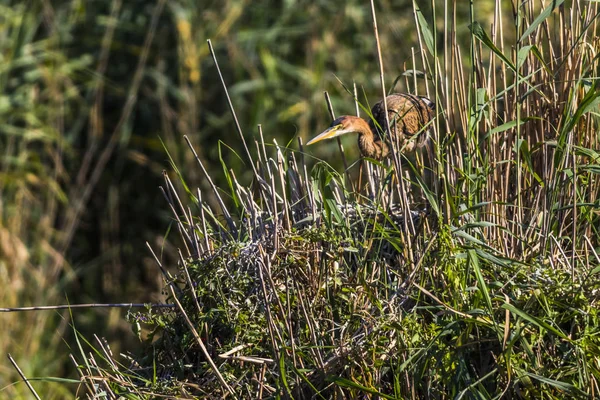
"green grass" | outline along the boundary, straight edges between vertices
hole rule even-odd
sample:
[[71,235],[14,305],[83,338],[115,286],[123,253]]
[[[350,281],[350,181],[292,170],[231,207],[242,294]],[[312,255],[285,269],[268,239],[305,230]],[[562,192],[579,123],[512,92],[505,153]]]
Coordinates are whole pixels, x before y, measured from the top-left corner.
[[[329,90],[336,115],[367,109],[381,96],[368,6],[350,1],[340,10],[286,3],[279,8],[251,6],[239,0],[203,8],[186,1],[141,9],[133,3],[114,1],[82,6],[70,1],[51,9],[4,10],[2,46],[6,68],[0,72],[1,149],[0,260],[8,274],[2,275],[2,306],[62,303],[64,288],[92,298],[149,291],[124,266],[141,264],[142,246],[129,250],[131,258],[119,260],[136,241],[124,242],[113,257],[108,245],[126,235],[151,242],[165,277],[164,298],[177,309],[129,314],[130,322],[143,339],[144,352],[123,358],[103,341],[72,330],[79,344],[72,344],[83,380],[77,395],[220,397],[230,391],[238,398],[503,398],[592,398],[598,396],[600,371],[598,305],[600,285],[598,107],[599,103],[597,2],[522,3],[515,10],[498,2],[478,2],[470,9],[446,1],[405,8],[382,2],[377,8],[387,91],[409,91],[435,99],[438,113],[431,128],[434,165],[409,164],[403,159],[367,163],[371,182],[360,194],[355,192],[357,168],[354,140],[343,141],[347,172],[335,141],[305,149],[294,135],[307,139],[329,122],[322,91]],[[27,377],[51,376],[68,354],[59,342],[69,328],[42,313],[2,315],[14,341],[2,341],[5,352],[14,352]],[[164,242],[156,239],[144,224],[119,224],[119,211],[155,222],[166,209],[174,213]],[[235,132],[205,39],[211,38],[242,129]],[[162,166],[145,155],[167,159],[176,170],[165,175],[164,189],[170,208],[136,190],[143,185],[154,189]],[[73,382],[32,382],[44,398],[63,398]],[[79,237],[91,223],[87,213],[106,199],[96,217],[102,227],[92,241]],[[14,398],[29,395],[24,385],[1,386],[1,392]],[[399,165],[410,172],[400,186],[391,179]],[[83,257],[99,237],[101,259]],[[125,211],[114,205],[129,194],[137,199]],[[412,203],[421,193],[428,199],[427,213]],[[19,379],[9,366],[1,374],[13,382]]]

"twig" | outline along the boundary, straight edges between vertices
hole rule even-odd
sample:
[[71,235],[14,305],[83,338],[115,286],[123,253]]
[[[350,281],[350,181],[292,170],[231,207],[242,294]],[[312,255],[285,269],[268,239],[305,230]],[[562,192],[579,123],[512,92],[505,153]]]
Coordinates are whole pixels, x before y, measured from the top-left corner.
[[[87,388],[89,392],[90,393],[94,393],[94,391],[92,387],[89,383],[87,378],[81,370],[79,363],[78,363],[73,355],[74,354],[69,354],[69,356],[75,367],[80,377],[80,382],[82,382]],[[78,387],[76,394],[77,395],[79,391]],[[91,371],[89,374],[91,375]],[[76,397],[79,398],[81,397]]]
[[[211,187],[216,197],[225,218],[226,219],[230,229],[233,236],[237,236],[237,229],[232,219],[230,214],[221,197],[216,186],[213,182],[211,178],[199,157],[188,137],[184,134],[184,139],[188,145],[201,168]],[[199,207],[202,207],[201,203]]]
[[249,149],[247,145],[240,125],[234,109],[233,104],[230,97],[222,74],[210,39],[208,39],[207,42],[220,79],[228,102],[229,107],[233,117],[237,130],[239,134],[248,158],[250,164],[255,175],[257,179],[261,179],[254,165]]
[[254,345],[250,343],[246,343],[237,346],[224,353],[217,355],[221,358],[226,358],[240,351],[253,346]]
[[227,383],[221,374],[216,365],[210,356],[203,342],[195,328],[175,294],[173,287],[169,285],[173,298],[182,314],[189,328],[200,347],[206,359],[218,378],[221,383],[227,390],[231,395],[235,397],[235,394],[232,389]]
[[[178,299],[175,290],[176,287],[180,293],[180,288],[176,286],[171,282],[167,282],[172,295],[177,307],[183,316],[192,334],[198,343],[201,349],[203,354],[219,380],[231,395],[235,397],[235,394],[232,389],[227,383],[223,377],[212,359],[194,326]],[[159,267],[163,270],[164,268],[148,242],[146,243]]]
[[413,282],[413,285],[423,292],[425,294],[434,300],[434,301],[443,306],[452,312],[463,317],[470,319],[475,318],[472,316],[464,313],[457,310],[456,310],[447,304],[442,301],[437,297],[427,290],[416,283]]
[[276,150],[277,148],[277,163],[282,191],[283,200],[282,213],[283,220],[284,224],[284,229],[289,230],[291,226],[290,220],[291,208],[288,202],[286,191],[286,184],[284,176],[284,157],[282,153],[276,140],[273,140]]
[[256,364],[270,364],[274,363],[274,360],[269,358],[264,358],[245,356],[234,356],[230,357],[227,357],[228,360],[235,361],[248,362]]
[[6,308],[0,308],[0,312],[17,312],[30,311],[53,310],[67,309],[84,308],[139,308],[143,307],[160,308],[172,308],[176,306],[173,304],[156,304],[134,303],[92,303],[90,304],[73,304],[49,306],[34,306],[28,307]]
[[154,257],[156,262],[160,269],[166,282],[170,284],[172,280],[172,278],[168,272],[163,266],[159,259],[158,258],[155,254],[152,248],[148,242],[146,242],[146,244],[148,248]]
[[164,169],[163,171],[163,176],[165,180],[167,186],[167,190],[169,194],[169,196],[174,198],[179,206],[180,211],[184,216],[189,227],[193,227],[192,219],[189,218],[184,207],[172,182],[167,173]]
[[[370,0],[371,6],[372,18],[378,58],[381,86],[383,97],[384,113],[391,146],[393,160],[400,189],[400,199],[403,211],[404,211],[404,232],[409,232],[410,236],[414,236],[415,232],[409,213],[408,200],[403,180],[402,167],[399,153],[400,149],[396,145],[396,141],[391,136],[392,127],[390,125],[387,104],[387,96],[385,88],[385,83],[382,57],[375,9],[374,0]],[[412,253],[412,246],[410,240],[405,240],[410,255]]]
[[[180,231],[180,234],[184,240],[183,242],[188,252],[189,255],[190,253],[188,245],[188,241],[192,245],[192,240],[188,233],[175,208],[171,193],[169,186],[167,186],[167,190],[160,185],[159,188],[170,207],[175,219],[176,219],[177,223],[178,230]],[[166,171],[163,171],[163,174],[166,178]]]
[[41,400],[41,399],[37,393],[23,373],[9,352],[7,356],[9,360],[15,368],[25,383],[36,399]]
[[204,208],[202,202],[202,194],[200,190],[200,188],[197,188],[198,199],[198,203],[200,211],[200,217],[202,224],[201,229],[202,227],[202,232],[207,251],[210,256],[211,252],[211,244],[209,240],[209,234],[208,236],[206,221],[204,212]]
[[267,365],[265,364],[263,364],[263,368],[261,370],[260,379],[258,383],[259,383],[259,389],[258,398],[262,400],[262,396],[264,387],[264,379],[266,371]]
[[[338,145],[342,158],[345,170],[345,174],[351,187],[354,192],[355,190],[349,171],[349,167],[346,159],[344,149],[340,137],[336,137]],[[324,94],[329,112],[332,120],[336,120],[335,115],[331,101],[330,97],[327,91],[325,91]]]
[[200,306],[190,274],[188,269],[187,264],[182,254],[180,248],[178,251],[178,255],[187,280],[188,285],[193,298],[194,302],[199,313],[202,313],[202,309]]

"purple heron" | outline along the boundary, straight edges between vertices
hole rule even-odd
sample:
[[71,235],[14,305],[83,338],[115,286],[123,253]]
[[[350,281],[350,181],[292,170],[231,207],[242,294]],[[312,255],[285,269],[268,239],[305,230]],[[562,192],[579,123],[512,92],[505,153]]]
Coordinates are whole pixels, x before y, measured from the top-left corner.
[[[427,140],[426,127],[433,117],[436,105],[426,97],[409,94],[396,93],[386,97],[389,123],[393,126],[390,131],[387,125],[383,100],[374,105],[371,111],[374,120],[368,122],[360,117],[352,116],[342,116],[333,121],[329,128],[308,142],[307,146],[325,139],[328,139],[351,133],[358,133],[358,145],[362,156],[380,160],[390,155],[390,140],[397,139],[400,146],[399,150],[406,154],[414,151],[416,147],[423,147]],[[379,131],[385,132],[383,139]]]

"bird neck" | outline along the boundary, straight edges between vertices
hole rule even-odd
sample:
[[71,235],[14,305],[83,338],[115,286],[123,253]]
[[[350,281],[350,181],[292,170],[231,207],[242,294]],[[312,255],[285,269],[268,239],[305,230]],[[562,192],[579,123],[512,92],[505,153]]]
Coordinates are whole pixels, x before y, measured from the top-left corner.
[[358,135],[358,144],[362,156],[377,159],[381,159],[386,157],[389,153],[389,149],[388,144],[380,139],[378,135],[374,133],[368,123],[363,120],[365,124],[359,124],[357,131]]

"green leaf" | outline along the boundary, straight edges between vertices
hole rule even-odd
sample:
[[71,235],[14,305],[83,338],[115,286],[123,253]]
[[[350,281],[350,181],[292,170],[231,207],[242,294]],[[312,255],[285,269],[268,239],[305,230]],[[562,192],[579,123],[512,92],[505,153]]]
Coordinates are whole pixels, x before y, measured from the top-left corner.
[[517,57],[517,68],[520,68],[526,60],[529,53],[533,53],[540,62],[544,68],[548,73],[552,73],[551,70],[545,61],[538,47],[534,45],[528,45],[520,48]]
[[343,223],[344,219],[344,217],[340,210],[338,205],[336,201],[333,199],[325,199],[325,204],[327,205],[327,209],[335,219],[336,224],[337,223]]
[[340,386],[343,387],[353,388],[364,392],[378,396],[382,398],[391,400],[396,399],[395,397],[382,393],[374,389],[366,387],[348,379],[339,377],[334,377],[326,379],[329,381],[335,383]]
[[482,258],[486,260],[491,263],[502,266],[511,266],[511,261],[500,258],[481,249],[475,249],[475,252]]
[[520,68],[523,64],[527,58],[528,55],[530,51],[533,46],[532,45],[528,45],[520,48],[518,52],[517,59],[517,68]]
[[502,60],[508,65],[508,67],[514,71],[516,71],[515,65],[496,47],[481,25],[476,21],[469,25],[469,27],[473,35],[483,42],[486,46]]
[[454,236],[461,237],[466,240],[473,243],[485,246],[487,246],[487,244],[471,235],[466,232],[461,230],[457,228],[457,229],[453,230],[452,233]]
[[543,10],[541,14],[533,21],[529,27],[523,34],[519,40],[520,43],[531,34],[555,9],[563,4],[565,0],[552,0],[551,4]]
[[576,392],[582,395],[586,394],[575,386],[569,383],[556,380],[539,375],[528,372],[519,368],[514,368],[518,373],[526,376],[536,380],[542,383],[547,384],[561,390],[568,392]]
[[508,310],[512,313],[522,318],[530,323],[548,331],[556,335],[565,340],[570,341],[568,337],[561,331],[538,318],[528,314],[522,310],[518,309],[511,304],[506,303],[501,307]]
[[597,88],[597,81],[594,81],[591,88],[586,93],[584,97],[581,101],[578,108],[572,116],[567,122],[564,126],[564,132],[570,132],[575,126],[583,115],[593,110],[597,109],[600,105],[600,94]]
[[426,46],[430,54],[435,55],[434,45],[434,41],[433,36],[429,27],[429,25],[423,14],[415,2],[413,1],[414,8],[417,16],[418,24]]
[[493,309],[491,299],[488,288],[480,268],[479,261],[477,254],[474,250],[468,250],[468,255],[469,261],[475,273],[478,283],[479,288],[484,298],[486,305],[488,309],[489,315],[493,317]]
[[488,135],[490,135],[508,130],[513,128],[517,126],[517,124],[521,125],[527,121],[523,119],[519,121],[513,120],[498,126],[492,129],[488,132]]
[[459,229],[464,230],[472,228],[489,227],[500,227],[498,224],[486,221],[475,221],[477,222],[473,222],[467,223],[459,228]]
[[515,143],[516,151],[520,153],[522,158],[525,162],[529,171],[539,184],[544,185],[544,183],[537,173],[534,170],[533,163],[531,155],[527,141],[519,138]]
[[287,379],[285,364],[285,360],[283,356],[280,356],[279,363],[279,370],[281,378],[281,381],[286,389],[289,396],[293,399],[293,396],[291,396],[291,389],[288,384]]
[[241,160],[238,154],[229,146],[225,143],[219,140],[218,144],[218,148],[219,160],[222,167],[225,179],[229,187],[231,196],[234,202],[236,208],[240,208],[240,201],[238,198],[237,193],[235,189],[233,179],[229,172],[229,171],[222,153],[222,146],[224,146],[232,151],[232,153],[236,156]]
[[591,158],[594,163],[600,163],[600,153],[597,152],[592,149],[586,148],[581,146],[573,145],[573,148],[578,155],[582,155]]
[[596,174],[600,174],[600,165],[583,165],[579,167],[582,171]]
[[320,394],[319,389],[318,390],[311,381],[306,375],[305,372],[309,372],[308,371],[312,372],[312,370],[304,369],[300,369],[295,366],[292,363],[291,367],[294,371],[313,391],[316,395],[317,396],[324,400],[326,400],[324,396]]

